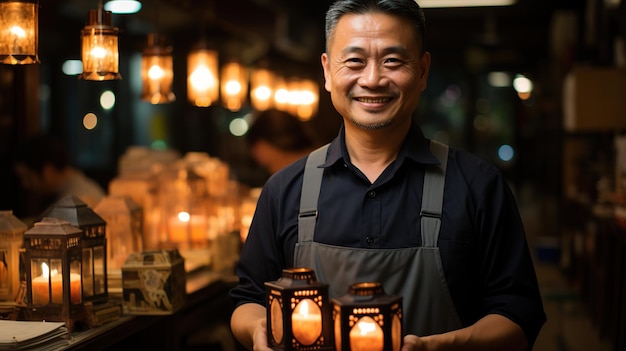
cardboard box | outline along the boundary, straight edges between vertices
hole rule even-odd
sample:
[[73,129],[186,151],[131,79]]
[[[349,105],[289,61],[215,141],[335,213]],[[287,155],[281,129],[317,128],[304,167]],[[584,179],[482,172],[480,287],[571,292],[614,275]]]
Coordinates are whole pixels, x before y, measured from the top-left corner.
[[184,267],[184,259],[177,250],[156,250],[130,253],[122,268],[123,308],[125,314],[138,315],[160,315],[171,314],[180,309],[184,303],[186,295],[186,273]]

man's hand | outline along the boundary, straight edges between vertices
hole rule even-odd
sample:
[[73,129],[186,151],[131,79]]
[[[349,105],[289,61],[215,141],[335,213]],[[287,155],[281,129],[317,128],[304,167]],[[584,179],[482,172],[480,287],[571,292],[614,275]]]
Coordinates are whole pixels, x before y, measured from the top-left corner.
[[254,330],[253,335],[253,351],[271,351],[272,349],[268,347],[267,342],[267,322],[263,318]]
[[416,335],[409,334],[404,337],[403,342],[403,347],[402,345],[401,351],[419,351],[426,350],[425,348],[424,341]]

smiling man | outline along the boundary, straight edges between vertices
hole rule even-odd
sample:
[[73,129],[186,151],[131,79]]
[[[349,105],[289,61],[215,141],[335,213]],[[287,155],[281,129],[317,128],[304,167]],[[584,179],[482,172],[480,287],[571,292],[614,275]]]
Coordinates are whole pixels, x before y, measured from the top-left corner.
[[346,294],[349,284],[361,281],[379,281],[387,293],[403,296],[404,350],[530,350],[546,318],[544,312],[534,269],[516,202],[503,176],[496,167],[471,154],[427,139],[413,117],[427,82],[431,57],[424,47],[425,20],[421,10],[414,0],[340,0],[331,5],[326,17],[326,51],[321,57],[326,89],[344,122],[338,136],[328,145],[295,162],[274,175],[263,188],[237,270],[241,283],[230,292],[237,305],[231,319],[232,332],[247,348],[267,351],[264,282],[278,280],[284,267],[306,267],[314,269],[318,280],[329,283],[331,298]]

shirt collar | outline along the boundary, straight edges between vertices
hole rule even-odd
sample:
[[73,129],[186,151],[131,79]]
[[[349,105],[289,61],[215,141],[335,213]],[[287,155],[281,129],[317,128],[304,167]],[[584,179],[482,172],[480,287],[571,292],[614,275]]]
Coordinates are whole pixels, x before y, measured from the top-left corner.
[[[413,122],[400,150],[396,164],[402,164],[406,159],[422,164],[433,164],[435,165],[440,163],[430,150],[430,139],[425,137],[420,127]],[[339,162],[346,163],[350,160],[345,141],[345,129],[342,123],[337,137],[331,142],[326,162],[320,167],[328,167]]]

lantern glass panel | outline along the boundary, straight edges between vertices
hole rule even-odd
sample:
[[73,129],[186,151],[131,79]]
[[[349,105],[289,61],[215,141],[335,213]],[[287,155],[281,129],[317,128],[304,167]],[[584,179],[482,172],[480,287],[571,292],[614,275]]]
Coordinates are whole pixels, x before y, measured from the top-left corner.
[[376,321],[368,316],[359,319],[352,327],[350,333],[350,344],[351,350],[358,351],[382,351],[384,346],[383,339],[384,341],[383,331]]
[[170,102],[175,100],[175,96],[171,90],[173,79],[173,58],[170,54],[151,51],[143,54],[142,59],[142,67],[141,71],[142,79],[142,100],[150,102],[152,104],[158,104]]
[[94,268],[92,263],[93,261],[93,248],[84,248],[82,253],[83,265],[83,270],[82,274],[83,278],[83,295],[86,297],[90,297],[94,296]]
[[105,286],[104,282],[105,278],[105,269],[104,265],[105,255],[105,250],[103,246],[97,246],[93,248],[94,260],[94,290],[96,294],[101,294],[105,293]]
[[6,1],[0,3],[0,63],[16,65],[17,64],[30,64],[39,62],[37,53],[38,41],[38,6],[34,2],[18,1]]
[[311,345],[318,339],[322,331],[322,319],[321,310],[313,300],[309,299],[304,299],[298,302],[292,313],[292,326],[295,338],[305,345]]
[[283,323],[283,315],[280,300],[277,298],[272,300],[271,305],[271,330],[272,336],[274,340],[277,344],[281,344],[283,340],[284,333],[283,328],[284,328]]

